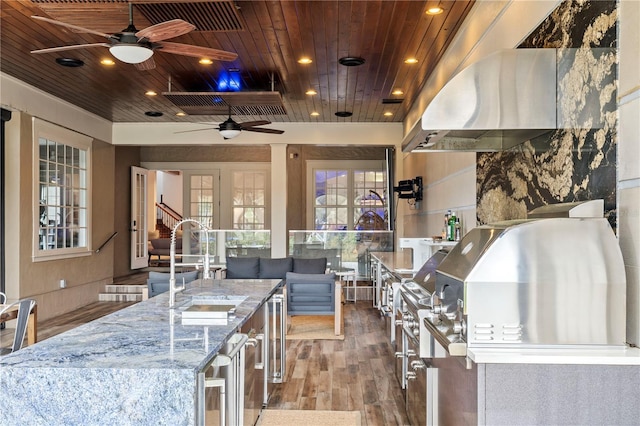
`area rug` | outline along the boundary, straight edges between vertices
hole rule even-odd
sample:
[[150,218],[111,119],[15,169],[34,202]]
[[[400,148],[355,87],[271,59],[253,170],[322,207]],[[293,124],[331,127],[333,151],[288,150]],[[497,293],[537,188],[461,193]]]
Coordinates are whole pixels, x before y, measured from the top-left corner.
[[262,411],[256,426],[286,426],[290,425],[317,426],[361,426],[361,415],[360,411],[332,411],[310,410],[279,410],[267,409]]
[[286,336],[286,340],[344,340],[344,324],[341,325],[341,334],[336,336],[334,330],[334,316],[293,316],[289,318],[290,324]]

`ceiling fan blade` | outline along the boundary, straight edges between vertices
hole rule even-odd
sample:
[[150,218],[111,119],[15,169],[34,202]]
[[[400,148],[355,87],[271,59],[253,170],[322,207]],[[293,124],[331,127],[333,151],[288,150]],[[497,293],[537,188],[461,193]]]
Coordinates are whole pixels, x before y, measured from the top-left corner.
[[30,51],[34,54],[49,53],[70,50],[85,48],[96,47],[110,47],[110,44],[106,43],[95,43],[91,44],[85,44],[65,46],[41,49]]
[[157,50],[167,53],[203,58],[207,58],[224,61],[234,61],[238,56],[236,53],[229,52],[211,48],[178,43],[166,42],[162,42]]
[[108,34],[74,25],[51,19],[36,15],[32,15],[31,18],[71,29],[84,33],[88,33],[98,35],[104,37],[108,39],[112,37],[110,34]]
[[154,69],[156,66],[155,62],[152,56],[148,59],[140,63],[135,64],[135,67],[140,71],[144,71]]
[[218,130],[218,128],[209,128],[207,129],[196,129],[192,130],[178,131],[174,132],[174,134],[182,133],[186,133],[203,131]]
[[248,128],[244,128],[241,130],[245,131],[274,134],[282,134],[285,132],[282,130],[273,129],[265,128],[260,128],[250,127]]
[[270,121],[262,120],[259,121],[254,121],[238,123],[243,129],[250,127],[262,125],[272,124],[271,123]]
[[195,25],[180,19],[175,19],[151,26],[139,31],[135,35],[139,38],[145,38],[151,42],[155,42],[180,36],[189,33],[195,29]]

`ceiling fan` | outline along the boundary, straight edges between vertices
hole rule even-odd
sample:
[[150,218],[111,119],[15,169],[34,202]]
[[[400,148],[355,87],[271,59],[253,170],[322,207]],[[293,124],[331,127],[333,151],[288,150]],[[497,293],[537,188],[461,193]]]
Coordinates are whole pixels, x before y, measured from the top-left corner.
[[[266,120],[261,120],[238,123],[231,118],[231,106],[229,106],[229,115],[228,119],[221,123],[217,128],[219,132],[225,140],[234,138],[239,135],[243,131],[273,134],[284,134],[283,130],[255,127],[259,126],[271,124],[271,122]],[[176,132],[177,133],[183,133],[201,131],[211,129],[197,129],[195,130],[191,130]],[[200,123],[203,124],[210,124],[208,123]]]
[[112,55],[123,62],[134,64],[140,70],[147,70],[155,68],[155,63],[152,56],[155,50],[172,54],[227,61],[233,61],[239,56],[235,53],[206,47],[163,41],[191,32],[195,29],[195,25],[180,19],[175,19],[157,24],[138,31],[133,23],[133,7],[129,2],[129,26],[118,33],[108,34],[36,15],[31,18],[75,30],[79,32],[98,35],[107,39],[108,43],[92,43],[48,48],[30,51],[35,54],[48,53],[91,47],[107,47]]

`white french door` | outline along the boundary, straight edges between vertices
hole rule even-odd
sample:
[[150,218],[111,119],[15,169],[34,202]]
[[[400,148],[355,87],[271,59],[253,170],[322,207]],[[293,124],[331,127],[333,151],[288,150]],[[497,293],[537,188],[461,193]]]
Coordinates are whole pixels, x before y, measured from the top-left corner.
[[147,226],[147,201],[148,179],[148,170],[143,168],[131,166],[131,213],[130,230],[131,252],[131,269],[140,269],[148,266]]

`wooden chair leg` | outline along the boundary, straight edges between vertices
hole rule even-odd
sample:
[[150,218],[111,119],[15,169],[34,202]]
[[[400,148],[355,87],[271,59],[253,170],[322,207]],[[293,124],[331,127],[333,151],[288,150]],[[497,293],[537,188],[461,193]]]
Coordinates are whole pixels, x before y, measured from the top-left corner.
[[337,337],[341,334],[342,316],[342,302],[340,296],[342,292],[342,286],[340,281],[336,281],[335,286],[334,308],[335,312],[334,319],[334,332]]

